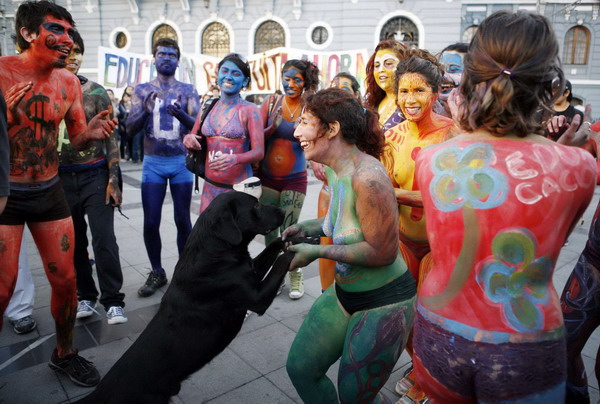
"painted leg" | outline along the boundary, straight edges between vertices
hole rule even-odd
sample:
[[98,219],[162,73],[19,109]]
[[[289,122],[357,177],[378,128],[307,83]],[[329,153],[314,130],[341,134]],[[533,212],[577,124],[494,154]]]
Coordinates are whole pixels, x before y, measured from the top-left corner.
[[174,219],[177,229],[177,245],[179,254],[181,254],[185,246],[185,244],[192,229],[192,225],[190,215],[190,209],[192,196],[193,184],[192,182],[185,182],[183,183],[170,184],[170,189],[173,200],[174,208]]
[[327,370],[342,355],[349,319],[340,308],[333,288],[329,288],[326,292],[321,295],[312,306],[295,338],[289,353],[286,366],[288,374],[303,402],[308,403],[338,403],[338,397],[334,384],[326,375]]
[[416,297],[405,301],[369,310],[355,313],[351,318],[346,336],[338,377],[338,389],[341,403],[355,403],[359,402],[380,403],[391,402],[380,391],[388,379],[406,343],[414,318],[414,307]]
[[51,310],[56,326],[58,356],[62,357],[72,352],[73,329],[77,310],[77,298],[75,272],[73,263],[74,245],[74,231],[71,217],[54,221],[46,222],[27,223],[30,229],[39,251],[43,262],[45,271],[52,289]]
[[166,184],[158,183],[142,183],[142,200],[144,215],[144,241],[153,271],[161,273],[164,273],[161,261],[161,254],[162,244],[160,236],[160,227],[162,208],[166,192]]
[[0,330],[2,329],[3,315],[12,296],[16,283],[18,267],[18,260],[23,232],[24,225],[7,226],[9,225],[0,225]]
[[[261,196],[259,200],[261,204],[268,206],[281,207],[280,192],[270,188],[263,186]],[[273,241],[279,237],[280,229],[275,229],[270,233],[265,236],[265,245],[270,245]],[[286,219],[287,217],[287,211],[286,213]]]

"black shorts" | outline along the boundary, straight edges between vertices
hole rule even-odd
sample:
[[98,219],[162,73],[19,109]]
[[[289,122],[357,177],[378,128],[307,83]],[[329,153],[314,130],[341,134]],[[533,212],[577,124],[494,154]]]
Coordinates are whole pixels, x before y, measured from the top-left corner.
[[50,186],[36,189],[37,184],[17,184],[17,189],[11,185],[10,194],[4,211],[0,216],[0,225],[22,225],[28,222],[45,222],[63,219],[71,216],[68,204],[62,187],[59,179],[56,177],[47,182],[52,184]]

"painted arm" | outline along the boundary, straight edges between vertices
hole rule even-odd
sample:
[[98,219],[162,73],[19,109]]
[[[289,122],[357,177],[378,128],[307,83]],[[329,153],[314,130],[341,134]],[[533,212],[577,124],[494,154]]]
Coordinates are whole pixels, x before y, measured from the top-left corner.
[[[109,138],[104,141],[106,150],[106,156],[109,173],[109,179],[106,191],[105,204],[111,204],[116,207],[120,206],[122,202],[122,191],[119,186],[118,182],[119,174],[119,153],[117,128],[114,129]],[[101,110],[105,108],[112,111],[112,106],[110,99],[104,90],[101,96],[99,109]],[[113,112],[109,114],[109,119],[113,118]]]
[[32,88],[33,84],[30,80],[29,82],[24,82],[18,83],[12,86],[6,93],[7,117],[7,122],[9,127],[14,125],[19,124],[16,109],[19,103],[23,98],[26,92]]
[[167,112],[173,116],[177,119],[189,130],[193,128],[199,109],[199,97],[195,89],[192,93],[187,99],[187,110],[185,110],[181,107],[181,103],[177,102],[172,105],[167,105]]
[[303,267],[318,258],[324,258],[359,266],[377,267],[392,264],[397,257],[398,251],[398,210],[384,170],[380,165],[371,164],[367,167],[360,168],[353,178],[353,189],[356,194],[356,210],[362,232],[364,237],[364,241],[346,245],[315,245],[301,244],[289,247],[287,250],[297,252],[289,269]]
[[395,195],[396,199],[398,205],[404,205],[421,208],[423,207],[422,196],[420,191],[407,190],[399,188],[394,188]]
[[82,102],[82,92],[80,83],[76,76],[73,76],[73,81],[64,84],[67,89],[67,93],[73,93],[74,99],[64,118],[71,144],[76,150],[81,151],[90,147],[92,142],[98,140],[104,140],[109,138],[117,125],[117,121],[113,118],[109,118],[110,111],[106,110],[102,111],[92,118],[86,126],[86,119]]
[[325,218],[321,217],[316,219],[304,221],[293,225],[284,230],[281,237],[283,241],[285,241],[291,238],[300,237],[321,237],[325,236],[322,227]]
[[277,128],[281,123],[282,119],[282,107],[280,106],[274,111],[275,104],[277,104],[277,97],[272,95],[265,99],[261,105],[260,110],[264,125],[268,125],[269,116],[269,112],[272,111],[273,116],[273,120],[272,124],[264,129],[264,135],[265,139],[269,139],[275,132]]
[[132,136],[134,135],[144,128],[144,127],[149,115],[154,107],[154,102],[156,98],[156,93],[151,91],[145,91],[145,85],[139,85],[134,88],[134,93],[132,97],[130,111],[126,123],[126,127],[128,135]]
[[210,169],[219,171],[226,170],[237,164],[249,164],[261,161],[264,156],[264,147],[263,122],[258,109],[255,105],[251,104],[244,107],[243,112],[246,118],[248,131],[250,139],[250,150],[244,153],[232,154],[225,154],[213,160],[209,165]]

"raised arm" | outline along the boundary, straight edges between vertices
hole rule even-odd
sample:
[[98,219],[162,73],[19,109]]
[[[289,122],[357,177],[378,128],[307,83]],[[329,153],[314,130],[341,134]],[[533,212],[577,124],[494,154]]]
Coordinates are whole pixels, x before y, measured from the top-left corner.
[[198,94],[195,89],[192,88],[189,93],[183,95],[186,99],[187,109],[183,109],[181,106],[181,102],[176,102],[175,104],[167,106],[167,112],[173,116],[177,119],[189,130],[193,128],[199,109],[199,98]]

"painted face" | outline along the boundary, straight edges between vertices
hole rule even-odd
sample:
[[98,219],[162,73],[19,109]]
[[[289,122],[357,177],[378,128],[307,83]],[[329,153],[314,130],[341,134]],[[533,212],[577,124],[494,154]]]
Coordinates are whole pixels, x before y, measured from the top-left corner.
[[352,87],[352,82],[349,78],[345,77],[336,77],[332,82],[330,87],[333,88],[338,88],[346,91],[354,95],[354,91]]
[[282,84],[286,95],[292,98],[300,97],[304,89],[305,83],[304,78],[298,69],[292,67],[285,71],[282,75]]
[[399,60],[393,51],[389,49],[383,49],[378,51],[377,51],[374,62],[374,68],[373,75],[378,86],[385,91],[392,91],[394,87],[394,82],[395,70],[399,62]]
[[461,81],[464,68],[463,58],[464,54],[453,51],[446,51],[441,55],[440,62],[445,66],[445,73],[442,82],[440,94],[440,98],[445,101],[454,87],[458,87]]
[[217,78],[217,82],[222,92],[228,95],[233,95],[238,94],[247,83],[247,79],[241,69],[234,63],[228,60],[223,63],[219,69]]
[[299,120],[299,122],[294,132],[294,137],[298,139],[307,159],[319,162],[319,155],[325,150],[327,150],[327,140],[321,130],[321,124],[319,119],[309,111],[304,110]]
[[66,69],[70,71],[71,73],[76,74],[80,68],[83,58],[83,54],[78,44],[73,44],[70,54],[66,61],[67,63]]
[[158,46],[155,55],[155,64],[157,72],[163,75],[170,76],[174,75],[176,70],[178,66],[178,61],[177,52],[175,48],[163,46]]
[[38,60],[46,61],[52,66],[62,68],[66,67],[66,60],[73,45],[72,37],[74,30],[71,24],[65,20],[59,19],[51,15],[47,15],[43,23],[40,27],[39,33],[33,42],[31,42],[31,48]]
[[398,84],[397,103],[407,120],[414,121],[418,121],[429,114],[437,97],[433,92],[430,86],[421,74],[414,73],[406,73],[400,77]]

